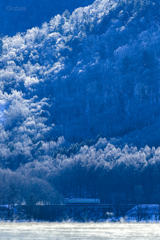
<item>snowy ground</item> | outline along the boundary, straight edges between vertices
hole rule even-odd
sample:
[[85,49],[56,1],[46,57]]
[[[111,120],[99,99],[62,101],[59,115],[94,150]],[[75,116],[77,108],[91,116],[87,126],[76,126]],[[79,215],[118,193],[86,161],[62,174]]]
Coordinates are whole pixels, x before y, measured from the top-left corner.
[[[105,213],[108,215],[108,219],[102,218],[102,214],[103,215],[101,211],[98,211],[98,215],[94,212],[89,214],[87,221],[90,222],[90,221],[97,222],[136,222],[159,222],[160,224],[160,205],[156,204],[142,204],[136,206],[130,210],[123,216],[116,217],[116,214],[112,213]],[[12,221],[18,222],[31,221],[35,221],[34,219],[26,220],[25,215],[20,212],[19,212],[14,208],[13,214]],[[2,205],[4,206],[0,206],[1,209],[0,214],[0,221],[9,221],[12,219],[8,218],[8,213],[7,209],[9,208],[10,210],[10,206],[6,205]],[[80,216],[77,215],[77,218],[72,217],[69,219],[65,221],[67,222],[79,222]],[[45,222],[43,221],[36,221],[39,222]]]
[[144,222],[160,222],[160,205],[156,204],[143,204],[136,206],[127,212],[125,216],[121,217],[123,216],[117,218],[115,217],[110,218],[109,221],[113,221],[130,222],[135,222],[139,221]]

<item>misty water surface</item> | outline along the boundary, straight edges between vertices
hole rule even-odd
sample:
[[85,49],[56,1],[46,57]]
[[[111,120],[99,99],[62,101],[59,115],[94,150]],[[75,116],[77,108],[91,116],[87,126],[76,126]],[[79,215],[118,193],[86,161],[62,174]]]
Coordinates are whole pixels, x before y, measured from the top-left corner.
[[73,239],[77,240],[79,239],[88,240],[117,239],[128,239],[133,240],[131,239],[141,240],[145,239],[149,240],[152,239],[157,240],[155,239],[160,239],[160,224],[150,223],[131,223],[133,224],[127,223],[0,223],[0,239],[7,240],[20,240],[24,239],[33,240],[40,240],[44,239],[51,240],[66,240]]

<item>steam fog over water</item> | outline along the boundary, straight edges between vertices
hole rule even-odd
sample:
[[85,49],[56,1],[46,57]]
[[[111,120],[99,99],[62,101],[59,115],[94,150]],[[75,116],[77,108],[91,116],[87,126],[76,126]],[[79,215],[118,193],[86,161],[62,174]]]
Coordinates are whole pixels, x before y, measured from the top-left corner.
[[68,240],[73,239],[77,240],[81,239],[86,240],[92,240],[113,239],[127,239],[134,240],[132,239],[141,240],[146,239],[148,240],[155,239],[160,239],[160,224],[150,223],[80,223],[21,223],[0,223],[0,239],[11,240],[32,240],[40,240],[44,239],[49,240]]

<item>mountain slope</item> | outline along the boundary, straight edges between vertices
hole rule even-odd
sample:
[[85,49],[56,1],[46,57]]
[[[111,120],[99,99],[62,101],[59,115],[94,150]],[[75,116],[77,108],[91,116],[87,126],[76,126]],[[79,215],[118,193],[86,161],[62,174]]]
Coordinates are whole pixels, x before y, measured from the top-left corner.
[[[56,16],[40,28],[36,27],[13,37],[4,37],[0,65],[0,161],[1,165],[0,174],[0,204],[28,203],[32,205],[39,202],[56,203],[61,202],[62,195],[66,197],[77,197],[100,198],[102,203],[122,204],[131,203],[160,203],[160,140],[159,136],[160,122],[160,46],[159,1],[125,1],[97,0],[91,6],[76,9],[71,16],[67,10],[61,15]],[[100,134],[106,138],[95,137]]]
[[[47,152],[47,156],[52,156],[56,148],[65,145],[64,138],[68,141],[75,142],[89,137],[94,138],[100,133],[107,138],[124,135],[138,129],[138,134],[141,135],[141,129],[156,122],[160,114],[159,62],[160,54],[159,42],[160,38],[159,15],[159,2],[143,1],[127,1],[116,1],[100,0],[87,7],[76,9],[71,16],[66,10],[62,16],[57,15],[48,23],[44,23],[40,29],[36,27],[23,34],[17,34],[15,37],[3,37],[3,51],[1,59],[0,81],[1,97],[1,145],[3,162],[16,158],[15,169],[19,162],[33,161]],[[157,146],[160,143],[158,136]]]

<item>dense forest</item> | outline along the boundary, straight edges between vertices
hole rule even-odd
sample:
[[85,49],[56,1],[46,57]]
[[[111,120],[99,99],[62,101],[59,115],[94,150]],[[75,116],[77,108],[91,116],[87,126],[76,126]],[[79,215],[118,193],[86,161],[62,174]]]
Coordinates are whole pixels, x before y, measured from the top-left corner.
[[0,200],[3,204],[11,202],[22,204],[22,203],[30,201],[34,195],[35,202],[47,202],[54,203],[56,202],[63,203],[63,196],[70,198],[74,197],[87,198],[100,198],[102,203],[160,203],[160,148],[152,148],[146,147],[139,150],[135,147],[128,147],[127,145],[122,149],[113,145],[103,138],[100,138],[97,143],[89,147],[86,145],[82,147],[77,154],[72,153],[70,156],[59,154],[53,159],[47,159],[43,162],[36,160],[21,166],[14,172],[8,169],[1,170],[0,175],[0,188],[1,196]]
[[[86,7],[77,8],[72,14],[67,10],[55,16],[49,21],[43,23],[41,27],[37,27],[40,23],[36,22],[34,27],[12,37],[4,36],[0,38],[0,108],[0,162],[1,166],[0,177],[0,183],[1,204],[14,203],[26,203],[34,199],[34,203],[43,202],[54,203],[63,201],[63,197],[87,197],[100,198],[102,203],[160,203],[160,153],[160,60],[160,36],[159,1],[139,0],[118,1],[114,0],[96,0],[93,4]],[[43,14],[44,21],[48,21]]]

